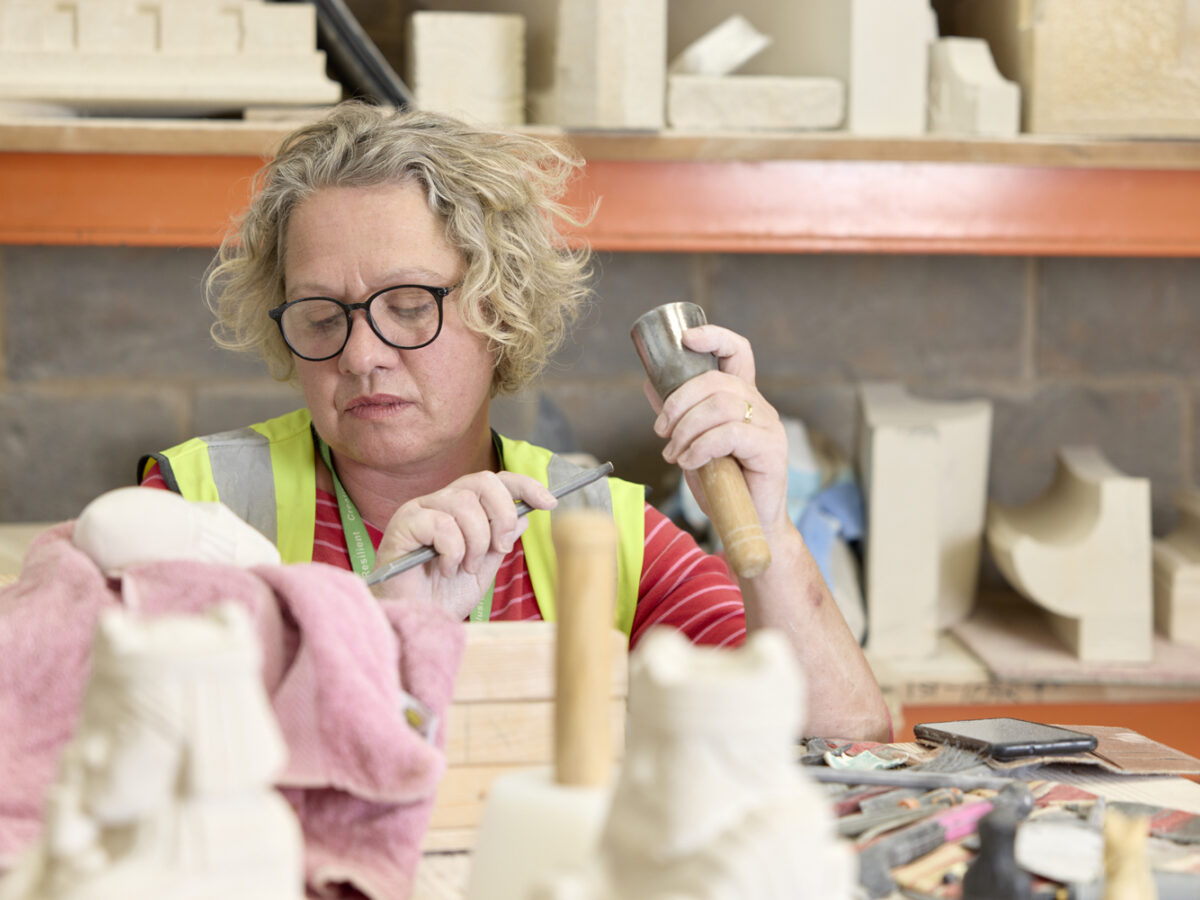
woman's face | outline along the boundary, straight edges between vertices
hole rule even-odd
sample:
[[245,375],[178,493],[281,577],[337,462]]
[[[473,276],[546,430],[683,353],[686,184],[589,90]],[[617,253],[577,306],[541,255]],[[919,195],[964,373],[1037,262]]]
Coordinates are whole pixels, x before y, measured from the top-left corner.
[[[371,329],[363,310],[353,311],[349,340],[339,356],[318,362],[295,358],[299,381],[318,431],[337,454],[376,470],[403,473],[423,464],[451,464],[456,455],[466,454],[488,435],[488,404],[494,361],[484,338],[466,328],[458,315],[461,288],[445,296],[442,331],[433,343],[416,350],[399,350],[385,344]],[[431,211],[421,188],[411,182],[365,187],[322,188],[297,206],[291,217],[285,252],[285,300],[324,295],[349,303],[361,302],[380,289],[406,283],[450,288],[462,279],[466,266],[464,256],[447,242],[441,221]]]

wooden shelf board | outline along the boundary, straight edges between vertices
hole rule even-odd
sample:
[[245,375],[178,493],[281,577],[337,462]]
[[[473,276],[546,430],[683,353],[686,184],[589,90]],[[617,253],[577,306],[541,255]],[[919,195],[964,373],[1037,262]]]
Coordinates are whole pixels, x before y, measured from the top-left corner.
[[[830,134],[774,136],[578,133],[532,128],[525,130],[569,143],[588,160],[583,175],[573,183],[566,201],[578,208],[597,207],[591,224],[569,238],[598,250],[668,252],[827,252],[1119,256],[1200,256],[1200,143],[1163,141],[1124,142],[980,141],[938,139],[872,140]],[[297,122],[235,122],[192,120],[27,120],[0,122],[0,243],[171,246],[215,246],[230,220],[246,205],[254,173]]]
[[[930,136],[892,138],[855,136],[844,132],[723,132],[719,133],[567,130],[549,126],[526,126],[518,131],[568,145],[589,160],[640,162],[807,160],[878,162],[961,162],[1082,168],[1200,168],[1200,141],[1165,139],[1104,139],[1021,135],[1012,139]],[[293,116],[241,120],[190,118],[172,119],[108,118],[0,118],[0,151],[45,152],[269,156],[288,133],[313,117]]]

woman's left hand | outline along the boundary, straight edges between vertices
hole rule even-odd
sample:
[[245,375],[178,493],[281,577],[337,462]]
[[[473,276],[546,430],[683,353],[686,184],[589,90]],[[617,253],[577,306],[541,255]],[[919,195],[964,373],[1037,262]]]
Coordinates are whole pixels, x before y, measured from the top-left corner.
[[710,512],[696,470],[708,462],[724,456],[733,456],[742,468],[750,494],[768,540],[772,532],[789,524],[786,504],[787,482],[787,440],[779,414],[755,387],[755,364],[749,340],[723,327],[709,324],[688,329],[681,338],[686,349],[717,355],[719,368],[687,380],[662,403],[648,381],[643,387],[658,416],[653,428],[659,436],[668,438],[662,457],[683,468],[689,487],[706,515]]
[[431,561],[373,585],[372,592],[382,600],[428,599],[459,620],[466,618],[490,587],[501,562],[528,525],[528,518],[518,516],[514,500],[523,500],[536,509],[551,509],[558,503],[548,488],[533,478],[515,473],[482,471],[463,476],[437,492],[417,498],[400,507],[389,522],[377,553],[377,568],[423,546],[431,546],[439,553]]

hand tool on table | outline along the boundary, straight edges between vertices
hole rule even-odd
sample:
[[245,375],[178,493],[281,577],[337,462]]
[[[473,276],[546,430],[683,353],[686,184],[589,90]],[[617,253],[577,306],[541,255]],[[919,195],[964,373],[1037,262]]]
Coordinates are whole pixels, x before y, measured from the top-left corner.
[[[424,546],[403,555],[370,573],[365,580],[368,585],[373,585],[429,561],[438,555],[436,550],[430,546]],[[612,462],[606,462],[599,466],[583,472],[549,489],[555,498],[560,498],[590,484],[611,473],[614,469]],[[516,506],[518,516],[524,516],[534,509],[523,501],[517,501]]]
[[552,532],[558,564],[557,616],[555,658],[555,762],[552,772],[544,768],[515,771],[493,780],[478,834],[466,896],[469,900],[526,900],[539,880],[557,871],[583,863],[595,850],[608,808],[614,754],[610,703],[612,675],[611,636],[617,587],[617,535],[611,514],[589,509],[563,511],[553,519]]
[[[756,577],[770,565],[770,552],[740,466],[733,456],[711,460],[697,471],[709,505],[709,516],[720,538],[730,565],[735,573],[743,577]],[[662,400],[691,378],[718,368],[716,356],[690,350],[682,346],[682,335],[689,328],[707,324],[703,311],[697,304],[681,302],[661,305],[635,320],[631,336],[655,391]]]

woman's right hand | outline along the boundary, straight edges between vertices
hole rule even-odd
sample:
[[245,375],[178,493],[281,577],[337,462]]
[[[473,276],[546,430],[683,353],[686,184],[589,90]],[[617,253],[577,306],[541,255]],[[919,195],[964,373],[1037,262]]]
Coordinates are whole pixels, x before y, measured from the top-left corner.
[[531,477],[504,471],[496,473],[484,471],[463,476],[439,491],[414,499],[400,507],[389,522],[376,555],[377,569],[403,555],[424,546],[432,546],[439,554],[428,562],[373,585],[371,590],[380,600],[426,600],[446,610],[454,619],[465,619],[490,586],[503,559],[527,527],[528,519],[518,516],[514,500],[523,500],[535,509],[551,509],[558,503],[547,487]]

